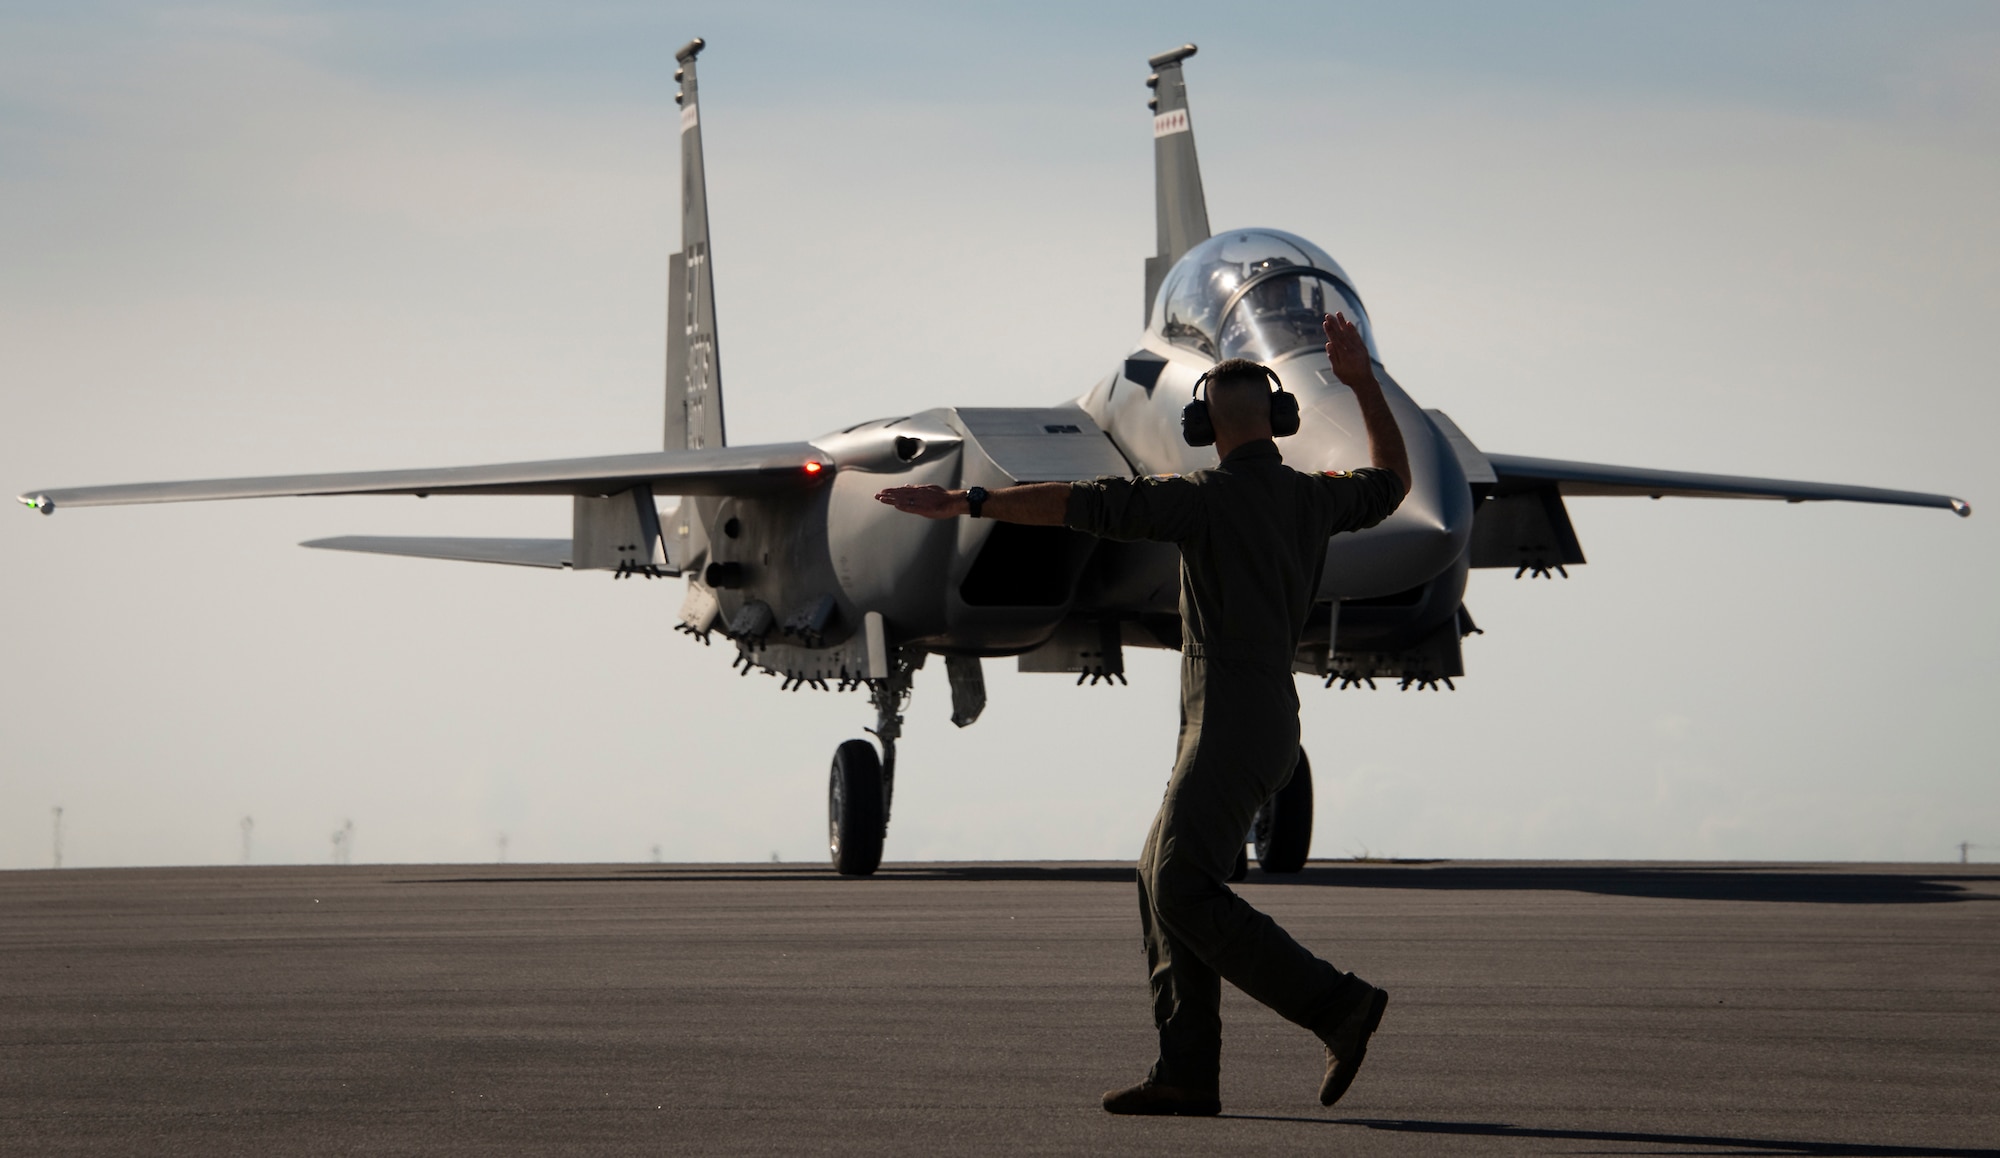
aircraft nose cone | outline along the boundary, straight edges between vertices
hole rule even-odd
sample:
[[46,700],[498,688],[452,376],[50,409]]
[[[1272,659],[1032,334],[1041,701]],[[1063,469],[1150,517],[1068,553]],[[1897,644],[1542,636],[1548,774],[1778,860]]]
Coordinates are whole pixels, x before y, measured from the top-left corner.
[[[1420,585],[1455,565],[1469,543],[1472,519],[1471,493],[1457,457],[1429,417],[1386,373],[1377,373],[1405,444],[1414,485],[1395,511],[1375,527],[1331,538],[1319,599],[1368,598],[1395,594]],[[1301,400],[1301,426],[1298,434],[1279,442],[1288,462],[1306,470],[1339,469],[1370,461],[1365,425],[1353,391],[1338,382],[1323,357],[1303,357],[1285,363],[1279,372],[1286,389]]]
[[1394,594],[1417,586],[1450,568],[1466,548],[1470,527],[1469,492],[1462,515],[1438,501],[1442,496],[1420,479],[1416,490],[1397,511],[1375,527],[1357,533],[1336,535],[1330,541],[1320,597],[1331,599],[1369,598]]
[[1451,513],[1445,510],[1441,485],[1424,485],[1427,480],[1420,479],[1415,489],[1407,495],[1394,513],[1384,521],[1383,526],[1392,526],[1401,533],[1419,536],[1451,536],[1454,529]]

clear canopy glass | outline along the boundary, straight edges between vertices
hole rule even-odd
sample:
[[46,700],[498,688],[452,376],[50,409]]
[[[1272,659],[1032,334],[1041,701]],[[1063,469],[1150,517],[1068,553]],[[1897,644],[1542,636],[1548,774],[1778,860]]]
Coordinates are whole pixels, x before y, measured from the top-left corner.
[[1163,338],[1217,359],[1240,356],[1267,362],[1305,346],[1323,343],[1319,320],[1325,313],[1342,312],[1355,321],[1373,348],[1368,323],[1358,298],[1331,257],[1303,239],[1275,229],[1249,229],[1217,235],[1188,251],[1168,274],[1155,304],[1154,327]]
[[1305,346],[1318,347],[1325,343],[1322,318],[1329,313],[1341,313],[1362,325],[1359,304],[1344,283],[1318,270],[1278,270],[1250,284],[1226,310],[1219,333],[1219,353],[1222,358],[1241,357],[1267,363]]

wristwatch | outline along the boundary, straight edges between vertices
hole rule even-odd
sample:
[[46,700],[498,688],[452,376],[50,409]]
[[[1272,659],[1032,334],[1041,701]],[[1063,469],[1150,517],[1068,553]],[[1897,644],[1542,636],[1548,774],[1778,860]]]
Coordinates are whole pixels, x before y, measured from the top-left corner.
[[968,505],[968,513],[971,518],[982,518],[982,508],[989,495],[986,489],[980,486],[973,486],[966,491],[966,498]]

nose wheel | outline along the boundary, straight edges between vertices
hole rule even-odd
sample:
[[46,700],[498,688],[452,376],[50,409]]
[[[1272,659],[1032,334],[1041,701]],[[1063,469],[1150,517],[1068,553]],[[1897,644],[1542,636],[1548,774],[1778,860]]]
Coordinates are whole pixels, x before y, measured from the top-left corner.
[[1311,843],[1314,809],[1310,762],[1302,748],[1291,779],[1260,808],[1253,823],[1250,842],[1254,847],[1259,865],[1266,874],[1296,874],[1305,867]]
[[861,876],[872,874],[880,864],[886,829],[886,805],[882,764],[872,743],[857,738],[840,744],[832,761],[829,789],[829,847],[833,867],[840,875]]
[[871,702],[877,711],[877,726],[870,730],[881,743],[881,755],[868,740],[856,739],[844,742],[836,749],[830,772],[828,804],[830,860],[835,870],[843,876],[868,876],[880,866],[893,795],[896,748],[917,662],[905,652],[897,653],[890,678],[868,681]]

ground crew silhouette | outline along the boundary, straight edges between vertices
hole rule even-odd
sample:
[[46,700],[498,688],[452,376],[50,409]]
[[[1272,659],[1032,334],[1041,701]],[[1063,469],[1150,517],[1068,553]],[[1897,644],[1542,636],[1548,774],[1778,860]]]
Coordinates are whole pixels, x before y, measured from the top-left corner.
[[1104,479],[954,492],[935,486],[889,488],[876,497],[897,509],[934,518],[968,515],[1036,525],[1063,525],[1104,538],[1172,541],[1181,548],[1182,720],[1175,767],[1138,864],[1139,903],[1161,1053],[1143,1082],[1103,1096],[1112,1114],[1219,1114],[1220,984],[1222,978],[1318,1036],[1328,1049],[1319,1100],[1331,1106],[1351,1084],[1387,1005],[1387,993],[1313,955],[1226,885],[1256,812],[1289,778],[1299,756],[1299,705],[1291,667],[1333,534],[1373,526],[1394,511],[1411,485],[1407,453],[1357,329],[1339,314],[1322,321],[1331,368],[1361,404],[1373,467],[1312,475],[1285,467],[1273,437],[1297,431],[1298,405],[1266,367],[1240,358],[1223,361],[1207,374],[1183,415],[1183,434],[1192,445],[1216,444],[1220,464],[1185,476]]

